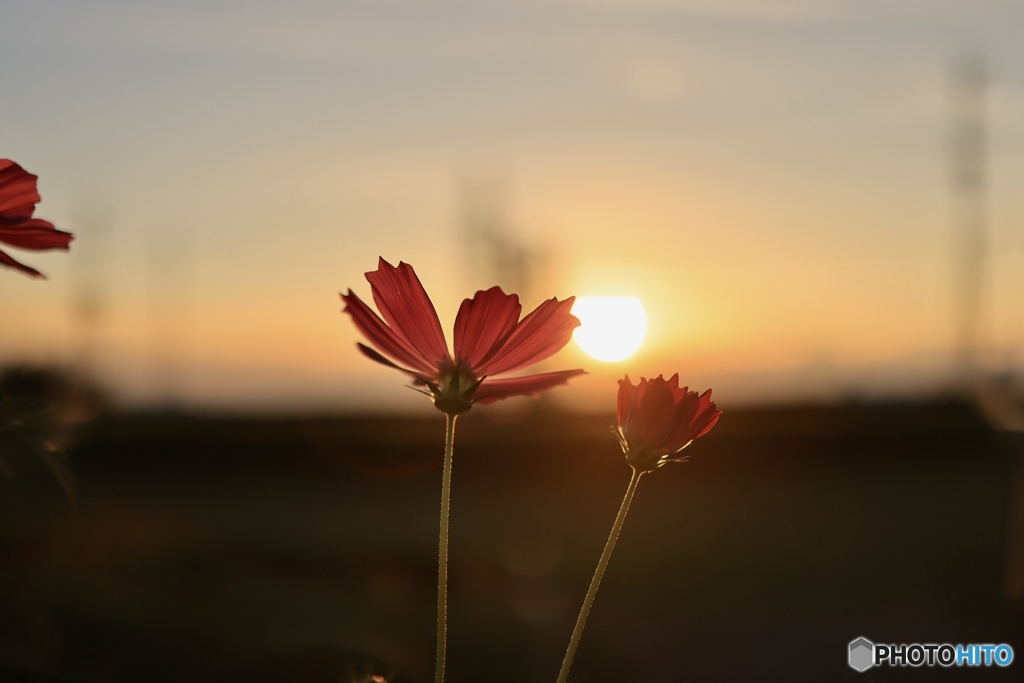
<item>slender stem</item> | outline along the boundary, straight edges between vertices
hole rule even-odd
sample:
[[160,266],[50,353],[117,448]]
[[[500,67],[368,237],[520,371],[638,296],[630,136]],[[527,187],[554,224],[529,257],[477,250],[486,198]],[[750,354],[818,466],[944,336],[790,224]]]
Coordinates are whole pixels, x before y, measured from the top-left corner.
[[556,683],[565,683],[588,616],[597,591],[618,537],[642,472],[634,469],[623,500],[611,530],[609,537],[599,561],[579,615]]
[[444,676],[446,645],[447,585],[448,533],[450,489],[453,454],[454,430],[457,415],[447,414],[445,452],[442,479],[442,486],[439,545],[438,587],[437,633],[437,646],[435,683],[443,683]]

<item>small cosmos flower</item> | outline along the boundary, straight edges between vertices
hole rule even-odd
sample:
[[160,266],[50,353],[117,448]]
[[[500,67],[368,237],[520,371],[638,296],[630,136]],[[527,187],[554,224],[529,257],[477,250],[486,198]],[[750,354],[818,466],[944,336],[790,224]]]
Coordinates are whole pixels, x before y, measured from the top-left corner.
[[721,414],[710,397],[710,389],[699,395],[685,387],[679,388],[679,377],[677,373],[666,381],[661,375],[653,379],[642,378],[635,387],[627,376],[619,382],[618,404],[617,408],[618,424],[617,437],[629,463],[638,472],[652,471],[669,462],[685,460],[685,456],[677,455],[694,440],[706,434],[717,422]]
[[[18,248],[33,250],[68,249],[73,236],[69,233],[56,229],[52,223],[33,217],[35,206],[41,199],[36,187],[37,176],[29,173],[16,163],[8,159],[0,159],[0,242]],[[45,278],[38,270],[17,261],[5,252],[0,251],[0,264],[14,268],[34,277]]]
[[517,295],[504,293],[499,286],[477,292],[472,299],[465,299],[458,312],[454,327],[454,354],[450,353],[435,309],[412,267],[402,261],[396,268],[381,257],[377,270],[366,273],[380,317],[351,290],[341,296],[352,321],[372,346],[357,344],[362,353],[373,360],[406,373],[431,397],[438,410],[450,415],[458,415],[469,410],[474,403],[488,403],[512,396],[533,395],[565,383],[571,378],[585,373],[580,369],[501,379],[492,377],[520,370],[548,358],[567,344],[580,321],[570,313],[574,297],[561,301],[554,298],[547,300],[520,321],[522,309]]

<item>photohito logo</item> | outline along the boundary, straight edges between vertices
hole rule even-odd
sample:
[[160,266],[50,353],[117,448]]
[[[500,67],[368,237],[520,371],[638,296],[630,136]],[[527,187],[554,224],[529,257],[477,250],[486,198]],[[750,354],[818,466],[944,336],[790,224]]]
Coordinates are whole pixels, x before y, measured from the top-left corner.
[[862,636],[848,643],[848,662],[850,667],[862,673],[873,666],[937,666],[1008,667],[1014,660],[1014,650],[1009,644],[917,644],[876,644]]
[[849,665],[856,670],[862,672],[866,670],[872,666],[874,662],[874,644],[865,638],[860,637],[849,643]]

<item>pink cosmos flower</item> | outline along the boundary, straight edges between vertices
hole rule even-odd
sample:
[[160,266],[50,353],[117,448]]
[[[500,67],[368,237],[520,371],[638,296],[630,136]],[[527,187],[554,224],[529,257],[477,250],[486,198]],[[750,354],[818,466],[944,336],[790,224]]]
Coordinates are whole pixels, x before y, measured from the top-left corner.
[[617,435],[628,462],[638,472],[652,471],[668,462],[684,460],[684,456],[674,457],[694,440],[706,434],[717,422],[721,414],[710,397],[711,389],[698,396],[697,392],[678,387],[679,375],[675,374],[667,381],[660,375],[654,379],[641,378],[639,384],[634,387],[627,376],[619,382],[618,404],[617,408],[618,426]]
[[[36,188],[37,176],[27,172],[16,163],[8,159],[0,159],[0,242],[15,247],[32,250],[68,249],[73,236],[69,233],[56,229],[52,223],[33,217],[35,206],[41,199]],[[0,250],[0,263],[19,270],[33,277],[45,277],[38,270],[20,263],[4,252]]]
[[570,313],[574,297],[559,302],[555,297],[546,301],[520,320],[522,308],[517,295],[504,293],[499,286],[477,292],[472,299],[464,300],[458,312],[454,327],[454,354],[450,353],[435,309],[411,265],[400,262],[397,268],[381,258],[377,270],[366,273],[380,317],[350,290],[342,296],[346,312],[373,347],[358,343],[359,350],[371,359],[411,375],[415,384],[426,387],[437,408],[451,416],[470,410],[473,403],[488,403],[512,396],[532,395],[565,383],[571,378],[585,373],[580,369],[501,379],[491,377],[519,370],[550,357],[565,345],[580,322]]

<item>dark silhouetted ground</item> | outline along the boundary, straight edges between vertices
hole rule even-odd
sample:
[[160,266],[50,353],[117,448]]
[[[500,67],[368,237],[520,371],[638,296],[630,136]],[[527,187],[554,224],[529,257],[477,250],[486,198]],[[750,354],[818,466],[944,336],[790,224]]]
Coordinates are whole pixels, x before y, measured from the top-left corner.
[[[15,478],[0,481],[0,679],[73,682],[273,680],[283,669],[297,680],[340,681],[345,651],[373,656],[379,672],[417,683],[433,680],[437,524],[443,418],[430,419],[340,418],[110,417],[96,422],[69,455],[79,497],[74,509],[49,471],[25,452],[7,456]],[[589,621],[571,676],[573,682],[645,681],[1017,680],[1024,665],[1024,611],[1007,594],[1007,561],[1021,465],[1010,441],[991,431],[968,405],[936,403],[733,411],[691,448],[693,460],[644,477]],[[521,422],[492,421],[485,406],[459,421],[454,469],[450,564],[449,683],[554,681],[580,604],[630,474],[610,430],[613,416],[580,417],[552,414],[541,403]],[[877,642],[1011,643],[1020,658],[1009,670],[875,669],[858,675],[845,664],[847,643],[860,635]]]

